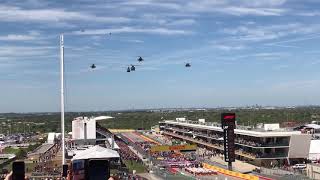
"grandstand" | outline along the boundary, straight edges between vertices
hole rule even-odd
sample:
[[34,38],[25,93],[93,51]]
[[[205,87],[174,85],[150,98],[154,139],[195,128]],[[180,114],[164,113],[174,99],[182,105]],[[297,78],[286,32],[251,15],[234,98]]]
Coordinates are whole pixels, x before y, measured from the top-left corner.
[[[269,166],[273,163],[276,163],[280,165],[286,165],[294,163],[302,162],[308,157],[311,138],[311,134],[304,134],[299,131],[295,131],[286,129],[278,129],[268,130],[261,128],[254,129],[242,128],[239,125],[235,131],[236,158],[240,160],[246,161],[258,166]],[[199,146],[205,147],[223,153],[224,149],[223,144],[223,131],[220,124],[216,123],[199,123],[198,121],[180,120],[164,120],[166,121],[159,122],[161,131],[165,135],[188,142],[195,143]]]

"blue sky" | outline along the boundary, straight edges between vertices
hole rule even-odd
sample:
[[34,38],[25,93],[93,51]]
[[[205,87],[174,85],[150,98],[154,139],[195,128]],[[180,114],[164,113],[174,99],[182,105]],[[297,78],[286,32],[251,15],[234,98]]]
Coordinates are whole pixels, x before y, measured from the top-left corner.
[[[239,106],[256,104],[267,105],[298,105],[319,104],[320,98],[319,90],[320,86],[320,52],[319,48],[320,32],[320,2],[316,0],[167,0],[57,0],[53,1],[35,0],[7,0],[0,3],[0,83],[2,84],[0,94],[0,112],[20,112],[59,111],[59,33],[65,33],[66,97],[66,111],[109,110],[139,108],[196,107]],[[144,57],[145,61],[134,73],[125,73],[127,64],[136,64],[137,55]],[[98,67],[93,71],[88,68],[94,62]],[[191,62],[192,68],[184,68],[185,62]]]

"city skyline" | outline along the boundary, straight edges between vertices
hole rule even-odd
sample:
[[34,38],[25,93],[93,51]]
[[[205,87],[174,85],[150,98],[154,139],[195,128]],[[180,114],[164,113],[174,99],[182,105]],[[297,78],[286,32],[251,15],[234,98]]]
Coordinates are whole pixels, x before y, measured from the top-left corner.
[[[192,0],[183,2],[172,0],[106,1],[100,0],[90,1],[48,1],[32,0],[22,1],[14,0],[0,3],[0,23],[3,28],[0,34],[0,82],[2,86],[0,96],[0,112],[59,112],[59,34],[65,33],[66,111],[96,111],[126,109],[142,109],[176,107],[200,107],[243,106],[255,104],[278,106],[319,104],[320,73],[317,67],[320,63],[319,54],[320,25],[316,20],[320,15],[319,2],[312,0],[302,2],[294,0],[274,0],[246,1],[220,0],[222,1]],[[139,64],[134,72],[126,73],[126,67],[131,64]],[[138,55],[146,60],[141,63],[137,62]],[[191,68],[184,68],[186,62],[191,63]],[[90,64],[95,64],[97,69],[90,69]]]

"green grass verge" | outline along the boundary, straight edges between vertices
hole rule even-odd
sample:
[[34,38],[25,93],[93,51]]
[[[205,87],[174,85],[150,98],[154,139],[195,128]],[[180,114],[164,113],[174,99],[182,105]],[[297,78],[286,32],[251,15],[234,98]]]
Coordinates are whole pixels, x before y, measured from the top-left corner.
[[123,162],[125,163],[125,164],[128,169],[129,169],[129,170],[131,174],[133,170],[136,170],[136,173],[142,173],[146,172],[146,168],[142,163],[138,163],[134,161],[131,161],[127,160]]
[[20,150],[21,149],[17,148],[6,147],[3,151],[4,154],[17,154]]

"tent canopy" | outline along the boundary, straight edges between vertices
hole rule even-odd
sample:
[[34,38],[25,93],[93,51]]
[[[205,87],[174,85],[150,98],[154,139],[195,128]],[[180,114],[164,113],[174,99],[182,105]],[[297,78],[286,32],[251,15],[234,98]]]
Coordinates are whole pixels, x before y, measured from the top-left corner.
[[315,129],[320,129],[320,125],[316,124],[308,124],[306,125],[305,126],[305,127]]
[[100,120],[111,119],[115,117],[107,116],[101,116],[93,118],[93,119],[97,121]]
[[115,150],[105,148],[98,145],[91,147],[87,149],[76,153],[76,154],[72,159],[72,160],[89,159],[103,159],[118,158],[120,157],[117,151],[113,151]]

